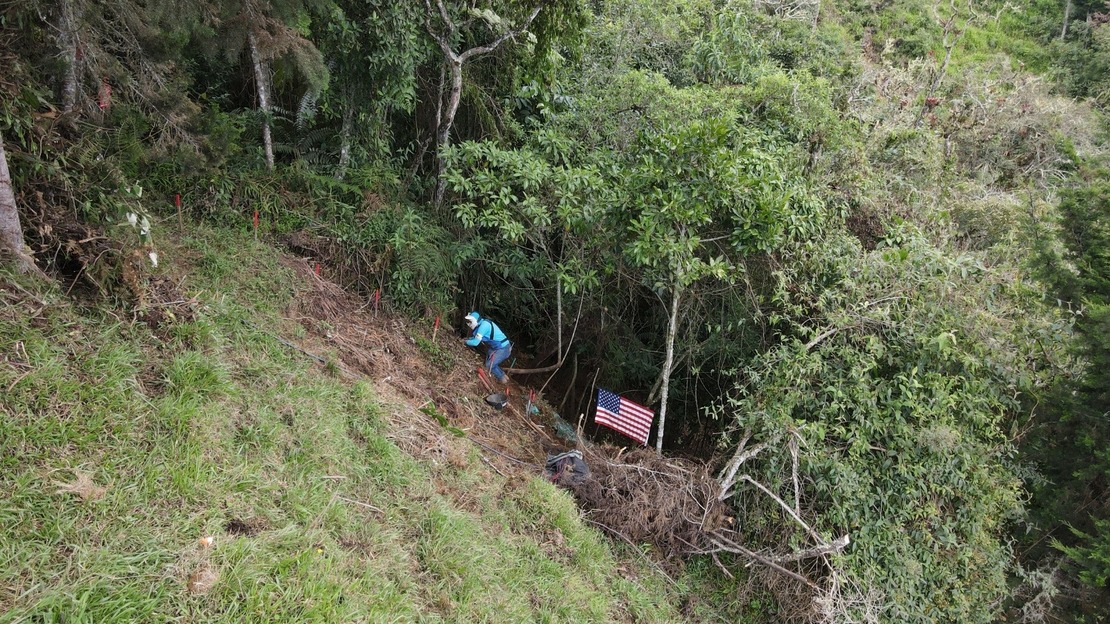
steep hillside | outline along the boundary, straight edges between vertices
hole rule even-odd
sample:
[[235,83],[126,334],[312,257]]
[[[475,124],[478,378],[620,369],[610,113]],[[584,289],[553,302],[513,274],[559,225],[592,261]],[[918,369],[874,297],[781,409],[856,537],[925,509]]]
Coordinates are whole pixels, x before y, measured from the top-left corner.
[[[28,0],[0,4],[0,481],[0,622],[123,621],[720,621],[899,624],[1110,621],[1110,366],[1110,79],[1110,14],[1103,0],[1070,2],[791,0],[235,0],[211,2]],[[516,343],[512,367],[546,367],[545,375],[516,373],[505,410],[485,404],[493,387],[475,375],[482,356],[460,344],[460,314],[475,308],[497,320]],[[646,451],[610,447],[587,412],[600,387],[653,411]],[[553,485],[542,473],[550,454],[569,448],[577,425],[592,479]]]
[[146,300],[129,311],[77,300],[61,286],[0,276],[0,448],[0,622],[524,622],[702,620],[715,610],[638,553],[614,544],[584,522],[571,497],[541,477],[545,451],[560,444],[538,415],[528,421],[518,394],[504,412],[490,409],[474,373],[479,356],[467,351],[450,328],[413,325],[347,296],[306,263],[243,235],[199,228],[161,241],[162,263],[149,280]]

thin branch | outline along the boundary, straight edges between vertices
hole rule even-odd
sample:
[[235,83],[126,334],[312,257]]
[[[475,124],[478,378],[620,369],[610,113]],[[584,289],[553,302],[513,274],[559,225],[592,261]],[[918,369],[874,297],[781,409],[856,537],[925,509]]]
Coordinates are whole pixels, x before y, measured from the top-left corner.
[[345,502],[363,507],[379,513],[384,513],[383,510],[367,503],[363,502],[337,495],[337,499],[341,500]]
[[[540,2],[534,8],[522,25],[503,34],[492,42],[483,46],[478,46],[465,51],[458,57],[460,62],[464,62],[474,56],[488,53],[494,50],[506,40],[510,38],[514,38],[526,30],[545,5],[545,2]],[[442,4],[442,0],[438,0]]]
[[807,343],[804,348],[807,352],[811,350],[821,342],[830,337],[843,330],[848,330],[858,328],[860,324],[850,325],[850,326],[834,328],[825,331],[820,334]]
[[785,510],[804,528],[820,543],[824,543],[824,539],[811,527],[788,505],[779,497],[766,487],[749,476],[745,474],[740,477],[741,480],[751,483],[778,503]]
[[678,587],[677,582],[660,566],[643,552],[640,548],[621,532],[600,522],[585,517],[584,520],[588,523],[592,524],[619,537],[623,540],[658,572],[674,586]]
[[750,449],[746,449],[747,443],[751,436],[750,428],[745,430],[744,437],[739,444],[736,452],[729,463],[727,471],[721,480],[721,492],[717,500],[725,500],[733,494],[729,491],[736,481],[735,476],[742,464],[767,448],[767,443],[759,443]]
[[576,334],[581,316],[582,304],[585,298],[580,298],[580,303],[573,330],[565,352],[563,351],[562,334],[562,307],[561,282],[557,287],[557,309],[558,359],[556,363],[547,367],[531,369],[505,368],[503,370],[508,373],[519,374],[534,374],[557,371],[563,365],[566,355],[570,353],[570,348]]
[[794,510],[796,515],[800,516],[800,492],[798,472],[799,461],[798,442],[797,433],[792,431],[792,436],[789,443],[789,448],[792,458],[792,477],[794,492]]
[[785,568],[771,560],[732,541],[719,535],[714,535],[711,539],[716,546],[724,551],[742,554],[777,571],[793,578],[805,584],[815,590],[820,590],[820,587],[808,579],[792,571]]

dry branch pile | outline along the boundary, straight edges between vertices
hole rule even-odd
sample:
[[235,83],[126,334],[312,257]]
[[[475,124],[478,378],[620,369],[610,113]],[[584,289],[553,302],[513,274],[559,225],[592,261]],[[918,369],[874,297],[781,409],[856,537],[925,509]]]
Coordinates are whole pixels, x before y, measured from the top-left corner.
[[623,451],[608,447],[593,447],[584,453],[592,476],[572,490],[590,522],[633,543],[650,543],[668,558],[712,548],[708,533],[733,524],[727,505],[718,500],[719,486],[709,473],[707,467],[661,456],[650,450],[639,450],[622,456]]

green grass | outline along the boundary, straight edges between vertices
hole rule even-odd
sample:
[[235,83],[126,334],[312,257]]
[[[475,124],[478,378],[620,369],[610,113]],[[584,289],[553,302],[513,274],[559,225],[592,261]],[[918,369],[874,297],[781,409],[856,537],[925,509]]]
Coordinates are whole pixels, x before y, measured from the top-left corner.
[[[75,309],[60,293],[23,281],[47,303],[36,322],[29,317],[37,305],[4,293],[0,302],[0,605],[0,623],[217,622],[680,622],[675,591],[664,577],[584,524],[569,496],[541,479],[509,481],[485,468],[468,440],[448,436],[456,462],[419,462],[391,441],[386,410],[398,408],[378,403],[371,380],[347,381],[274,340],[272,334],[296,335],[297,327],[281,317],[294,292],[293,276],[267,247],[243,235],[199,228],[176,244],[164,237],[163,257],[186,277],[184,289],[204,302],[198,317],[156,337],[144,326],[119,321],[128,316]],[[217,578],[201,591],[190,592],[190,576],[209,569]],[[82,472],[103,491],[73,492]],[[210,550],[197,543],[206,535],[216,538]]]

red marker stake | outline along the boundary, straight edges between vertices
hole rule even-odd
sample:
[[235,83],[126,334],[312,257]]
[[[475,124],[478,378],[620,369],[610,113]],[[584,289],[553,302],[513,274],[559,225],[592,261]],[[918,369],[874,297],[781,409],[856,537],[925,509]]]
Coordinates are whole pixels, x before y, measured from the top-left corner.
[[487,377],[484,367],[478,366],[477,371],[478,377],[480,381],[486,389],[487,391],[491,391],[492,387],[490,382]]
[[440,324],[440,318],[438,315],[435,319],[434,323],[433,338],[433,342],[435,342],[438,331]]
[[257,242],[258,234],[259,218],[259,214],[256,208],[253,213],[253,217],[254,237]]
[[182,205],[180,193],[176,193],[174,197],[174,202],[177,212],[178,221],[179,225],[179,229],[183,228]]
[[314,271],[316,276],[320,276],[321,272],[320,263],[316,261]]
[[98,105],[101,111],[106,110],[111,106],[112,87],[107,77],[104,77],[98,93]]

